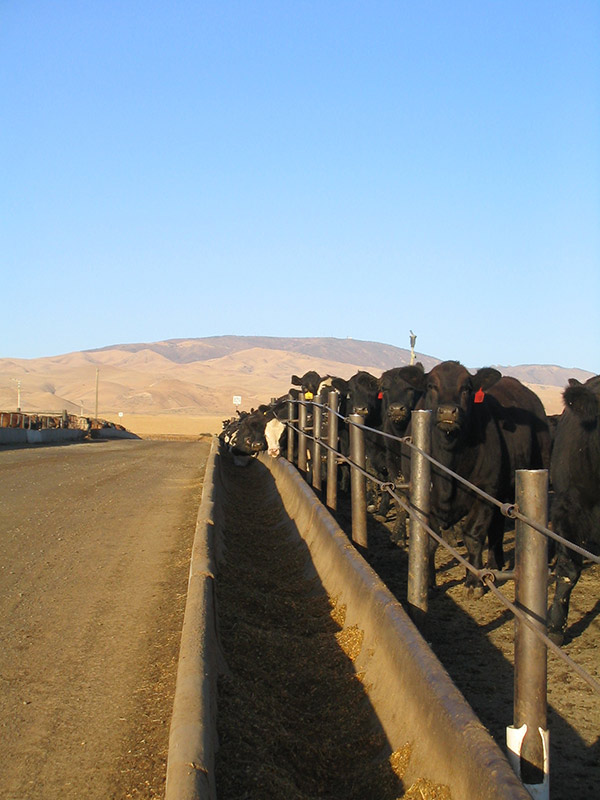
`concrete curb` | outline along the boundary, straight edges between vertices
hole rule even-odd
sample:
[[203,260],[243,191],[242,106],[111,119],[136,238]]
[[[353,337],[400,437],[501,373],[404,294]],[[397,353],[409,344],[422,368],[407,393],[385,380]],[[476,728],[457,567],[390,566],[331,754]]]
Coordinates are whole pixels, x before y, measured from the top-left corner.
[[411,741],[412,751],[409,769],[404,779],[407,785],[421,777],[450,786],[452,797],[464,800],[532,800],[512,770],[506,757],[474,713],[404,610],[375,572],[359,554],[332,517],[294,467],[282,458],[274,459],[262,454],[258,457],[273,475],[287,513],[294,522],[310,551],[312,562],[326,591],[346,608],[346,625],[357,625],[364,633],[363,646],[355,664],[356,671],[364,673],[363,684],[368,687],[369,697],[393,751]]
[[217,748],[216,705],[218,650],[215,601],[215,544],[216,528],[215,513],[219,513],[215,506],[215,464],[218,457],[219,440],[214,437],[206,467],[202,496],[197,519],[188,584],[188,591],[182,633],[173,712],[169,740],[165,800],[216,800],[214,772],[214,755]]

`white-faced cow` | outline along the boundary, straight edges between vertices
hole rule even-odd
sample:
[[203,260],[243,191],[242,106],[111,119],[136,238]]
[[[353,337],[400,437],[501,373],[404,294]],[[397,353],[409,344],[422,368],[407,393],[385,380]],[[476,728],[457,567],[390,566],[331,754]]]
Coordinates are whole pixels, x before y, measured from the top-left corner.
[[[557,424],[551,463],[551,481],[554,491],[554,498],[551,515],[553,529],[566,539],[588,550],[598,553],[600,546],[600,376],[595,376],[583,384],[574,379],[569,379],[569,386],[563,393],[565,408]],[[550,637],[559,644],[563,641],[567,624],[570,596],[580,576],[582,568],[582,556],[564,545],[557,543],[556,589],[548,617],[548,629]]]
[[290,419],[289,412],[289,403],[290,399],[297,399],[297,393],[293,389],[290,393],[274,400],[268,405],[263,405],[259,406],[259,411],[263,414],[265,421],[265,437],[268,454],[273,457],[278,457],[287,439],[287,429],[286,422]]

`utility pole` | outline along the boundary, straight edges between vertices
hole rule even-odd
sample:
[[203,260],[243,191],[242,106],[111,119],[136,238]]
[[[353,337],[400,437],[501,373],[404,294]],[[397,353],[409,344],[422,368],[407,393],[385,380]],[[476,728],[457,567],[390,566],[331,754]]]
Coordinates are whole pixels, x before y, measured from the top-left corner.
[[414,350],[416,342],[416,333],[415,335],[411,329],[410,331],[410,344],[411,350],[410,365],[414,364],[416,360],[415,350]]
[[17,386],[17,412],[21,412],[21,380],[13,378],[11,379],[16,382]]
[[95,418],[98,419],[98,397],[99,375],[99,368],[96,368],[96,374],[95,397]]

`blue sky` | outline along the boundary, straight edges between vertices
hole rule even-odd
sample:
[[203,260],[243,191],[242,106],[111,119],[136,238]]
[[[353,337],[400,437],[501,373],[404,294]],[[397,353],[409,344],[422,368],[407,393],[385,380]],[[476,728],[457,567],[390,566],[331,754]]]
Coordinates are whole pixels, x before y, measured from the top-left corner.
[[0,0],[0,258],[3,263],[0,357],[36,357],[120,343],[227,334],[352,337],[408,347],[410,328],[417,333],[417,350],[443,359],[456,358],[468,365],[543,363],[600,370],[600,6],[596,1],[508,0],[386,2],[150,0]]

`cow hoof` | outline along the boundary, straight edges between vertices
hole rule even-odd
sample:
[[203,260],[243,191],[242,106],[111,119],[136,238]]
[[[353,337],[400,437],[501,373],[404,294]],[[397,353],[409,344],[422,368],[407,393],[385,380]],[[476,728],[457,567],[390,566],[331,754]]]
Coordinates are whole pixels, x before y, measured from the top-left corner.
[[559,646],[563,645],[564,639],[564,633],[561,631],[548,631],[547,635],[550,640],[555,644]]
[[485,592],[483,585],[478,585],[474,586],[467,586],[467,594],[469,598],[474,599],[481,599]]

